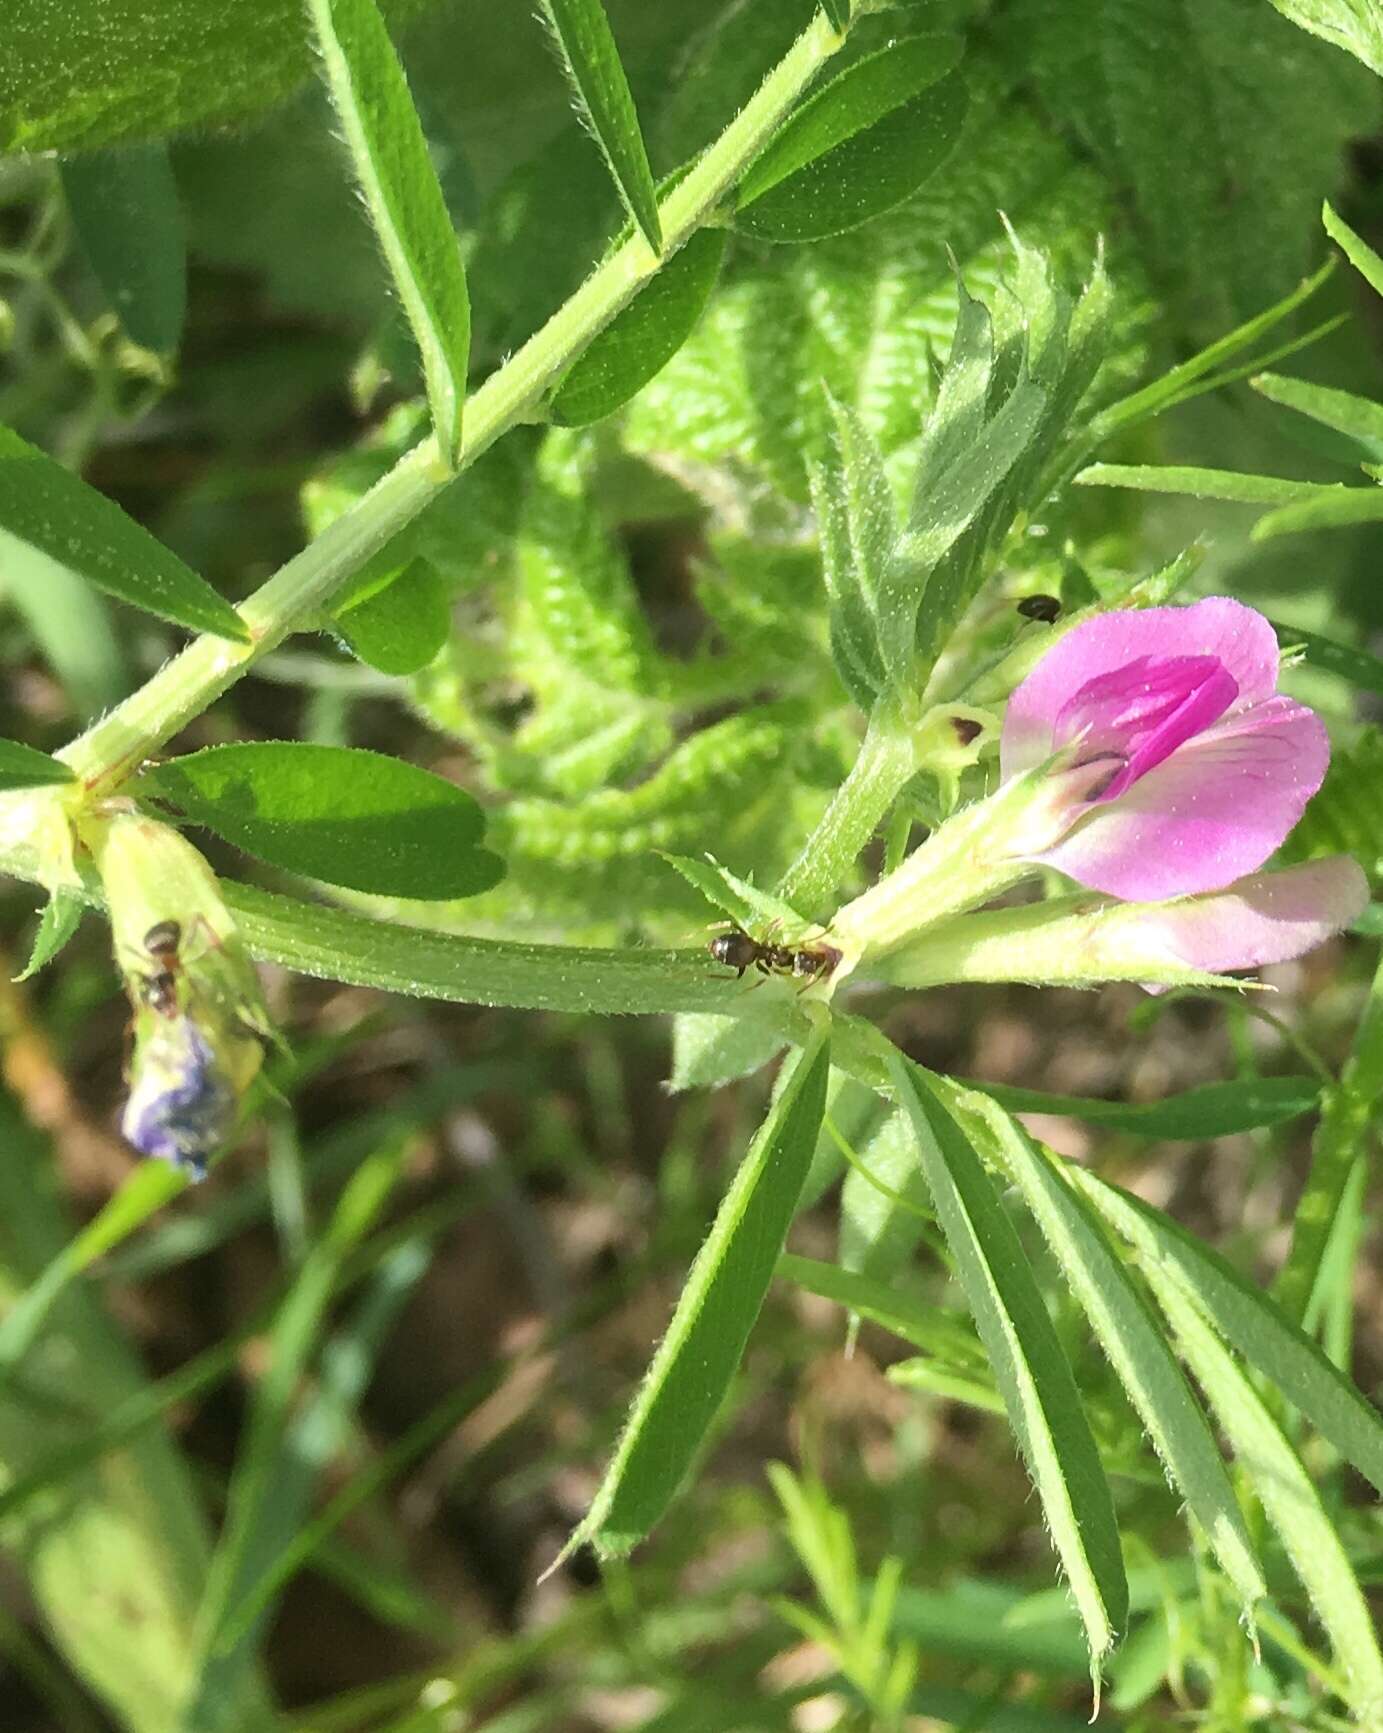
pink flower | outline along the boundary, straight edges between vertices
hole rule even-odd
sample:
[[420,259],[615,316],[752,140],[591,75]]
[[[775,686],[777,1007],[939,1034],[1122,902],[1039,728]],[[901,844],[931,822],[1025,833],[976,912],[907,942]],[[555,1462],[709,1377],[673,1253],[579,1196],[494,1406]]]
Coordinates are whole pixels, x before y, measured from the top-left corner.
[[1052,786],[1061,827],[1056,839],[1025,857],[1060,870],[1082,885],[1126,900],[1158,901],[1221,888],[1259,868],[1285,839],[1324,777],[1330,753],[1325,727],[1311,710],[1276,692],[1279,658],[1276,637],[1264,616],[1231,599],[1219,597],[1184,606],[1113,612],[1086,621],[1064,636],[1015,690],[1007,706],[1001,741],[1001,771],[1004,782],[1055,757]]
[[1358,863],[1348,856],[1336,856],[1246,878],[1217,893],[1140,910],[1138,943],[1190,968],[1216,974],[1295,959],[1311,950],[1358,917],[1369,902],[1368,882]]

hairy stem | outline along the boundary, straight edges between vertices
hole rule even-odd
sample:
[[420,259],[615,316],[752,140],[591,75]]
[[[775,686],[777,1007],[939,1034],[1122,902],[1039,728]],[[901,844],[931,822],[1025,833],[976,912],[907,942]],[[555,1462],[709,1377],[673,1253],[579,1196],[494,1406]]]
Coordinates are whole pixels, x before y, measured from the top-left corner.
[[813,914],[829,900],[875,832],[917,766],[912,733],[893,705],[880,705],[872,714],[858,757],[813,832],[777,888],[777,894],[805,914]]
[[[360,567],[441,492],[454,476],[430,436],[240,607],[254,642],[241,646],[210,636],[199,638],[116,709],[64,749],[60,755],[84,782],[90,799],[109,795],[149,756],[246,673],[256,661],[315,616]],[[534,407],[587,345],[691,236],[715,215],[726,195],[795,105],[799,96],[844,39],[819,12],[738,115],[659,205],[664,253],[656,257],[640,235],[627,237],[535,335],[475,391],[466,404],[464,445],[456,469],[464,469]]]

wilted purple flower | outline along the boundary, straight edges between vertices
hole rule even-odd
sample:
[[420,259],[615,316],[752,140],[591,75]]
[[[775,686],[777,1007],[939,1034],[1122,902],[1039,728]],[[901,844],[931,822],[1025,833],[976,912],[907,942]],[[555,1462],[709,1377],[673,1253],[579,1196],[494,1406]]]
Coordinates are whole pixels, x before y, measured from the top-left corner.
[[1051,782],[1059,834],[1027,855],[1089,887],[1126,900],[1157,901],[1221,888],[1259,868],[1283,841],[1324,777],[1330,752],[1326,729],[1311,710],[1277,693],[1278,645],[1268,620],[1243,604],[1217,596],[1192,605],[1106,613],[1079,625],[1061,639],[1014,692],[1007,706],[1001,741],[1001,770],[1004,781],[1055,758]]
[[131,1088],[121,1120],[121,1133],[141,1153],[189,1171],[195,1180],[205,1176],[207,1158],[223,1143],[234,1121],[238,1097],[212,1046],[191,1016],[179,1012],[171,1017],[151,1015],[136,1050]]

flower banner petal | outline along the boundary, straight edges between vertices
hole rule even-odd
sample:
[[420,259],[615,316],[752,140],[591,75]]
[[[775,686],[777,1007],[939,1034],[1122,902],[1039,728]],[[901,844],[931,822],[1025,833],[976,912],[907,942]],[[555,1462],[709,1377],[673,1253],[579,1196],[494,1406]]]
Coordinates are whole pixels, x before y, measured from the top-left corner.
[[1272,696],[1276,689],[1279,657],[1276,637],[1263,615],[1229,598],[1213,597],[1186,607],[1165,607],[1107,613],[1081,623],[1059,640],[1012,695],[1006,711],[1001,746],[1001,769],[1004,780],[1040,763],[1052,753],[1057,719],[1073,695],[1097,677],[1114,673],[1141,658],[1215,657],[1238,686],[1238,702],[1247,705]]
[[1095,807],[1060,842],[1033,857],[1089,887],[1129,901],[1159,901],[1196,892],[1218,890],[1262,866],[1289,833],[1324,777],[1330,753],[1327,732],[1315,713],[1285,697],[1275,697],[1235,713],[1186,744],[1131,786],[1115,803]]

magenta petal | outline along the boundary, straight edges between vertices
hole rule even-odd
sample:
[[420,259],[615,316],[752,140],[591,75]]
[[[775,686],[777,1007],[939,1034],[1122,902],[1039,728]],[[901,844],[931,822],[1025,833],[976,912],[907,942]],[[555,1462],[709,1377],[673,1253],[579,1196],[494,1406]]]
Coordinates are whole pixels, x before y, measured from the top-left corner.
[[1130,901],[1156,901],[1220,888],[1258,869],[1287,836],[1325,775],[1330,748],[1325,728],[1313,712],[1285,697],[1274,697],[1234,713],[1184,745],[1131,786],[1114,804],[1094,807],[1058,844],[1035,857],[1090,888]]
[[1123,766],[1098,796],[1111,801],[1188,740],[1214,724],[1235,700],[1238,690],[1234,680],[1215,657],[1144,657],[1085,683],[1056,716],[1053,744],[1075,746],[1078,764],[1100,760],[1121,760]]
[[1304,954],[1357,918],[1369,901],[1368,879],[1351,857],[1338,856],[1247,878],[1214,895],[1194,898],[1147,912],[1143,932],[1154,934],[1171,957],[1192,968],[1217,973],[1289,960]]
[[1001,742],[1001,772],[1005,780],[1047,758],[1052,753],[1057,719],[1071,697],[1090,682],[1142,658],[1215,657],[1238,686],[1238,702],[1243,706],[1271,696],[1276,690],[1279,647],[1269,622],[1254,610],[1229,598],[1215,597],[1187,606],[1111,612],[1081,623],[1059,640],[1011,695],[1006,711]]

